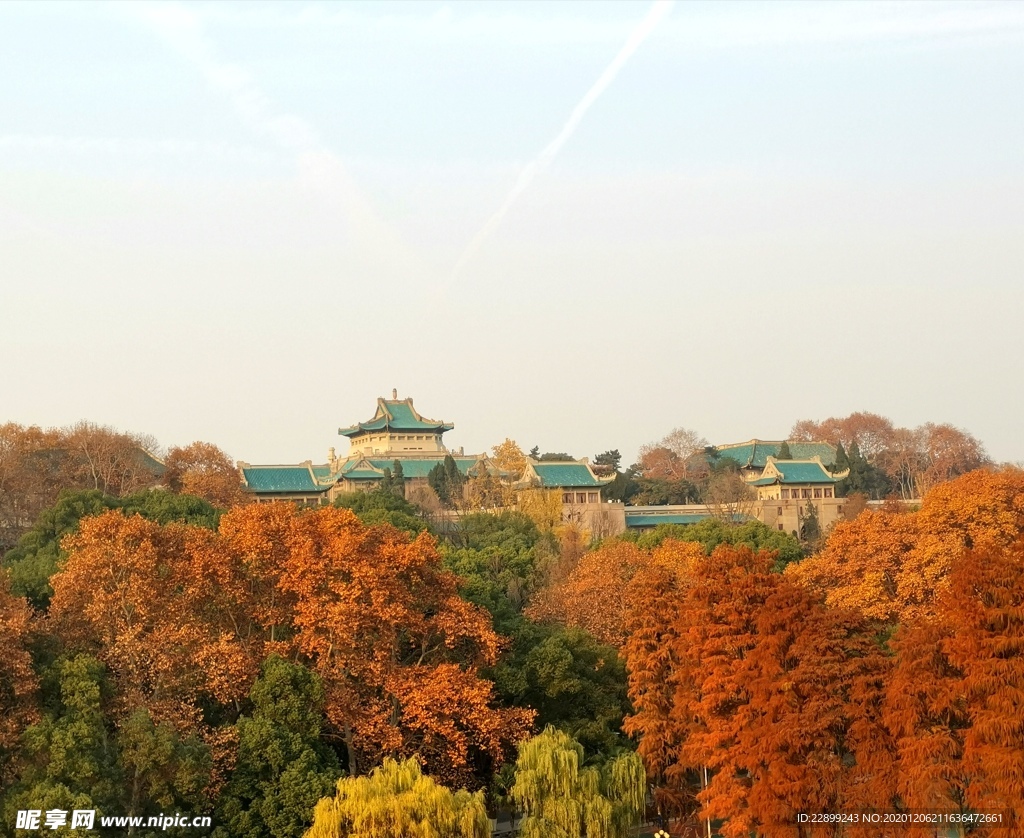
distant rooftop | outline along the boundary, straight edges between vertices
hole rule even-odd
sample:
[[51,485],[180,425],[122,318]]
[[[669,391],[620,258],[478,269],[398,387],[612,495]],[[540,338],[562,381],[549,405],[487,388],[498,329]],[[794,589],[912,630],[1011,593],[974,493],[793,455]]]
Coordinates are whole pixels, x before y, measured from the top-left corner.
[[408,432],[426,432],[439,434],[453,429],[454,425],[443,421],[427,419],[420,415],[414,407],[412,398],[398,400],[395,392],[395,399],[378,398],[376,413],[370,420],[351,426],[339,429],[338,434],[351,438],[365,433],[377,431]]
[[[738,462],[741,468],[750,468],[763,469],[769,457],[777,458],[784,441],[769,441],[754,439],[747,442],[716,446],[719,457],[728,457]],[[829,443],[819,442],[788,442],[792,460],[809,460],[819,457],[827,469],[835,465],[836,448]]]

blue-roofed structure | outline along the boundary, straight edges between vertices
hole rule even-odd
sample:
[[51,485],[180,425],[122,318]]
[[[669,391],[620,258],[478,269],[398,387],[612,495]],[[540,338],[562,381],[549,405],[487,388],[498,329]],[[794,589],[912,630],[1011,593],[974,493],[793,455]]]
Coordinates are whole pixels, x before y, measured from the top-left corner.
[[[711,454],[701,452],[698,456],[706,458],[710,462],[724,458],[732,459],[737,463],[742,474],[748,479],[758,476],[767,464],[769,458],[777,458],[785,441],[770,441],[754,439],[747,442],[716,446]],[[835,465],[836,447],[826,442],[787,442],[792,460],[820,459],[826,468],[831,468]]]
[[262,500],[292,500],[312,504],[332,501],[339,493],[372,488],[381,482],[388,471],[397,473],[396,463],[400,464],[402,475],[405,481],[426,483],[431,470],[444,463],[446,457],[451,456],[462,476],[499,475],[498,469],[483,455],[466,455],[460,450],[450,453],[442,441],[443,434],[453,429],[454,424],[423,417],[416,409],[411,398],[399,399],[394,391],[391,399],[379,398],[375,414],[370,420],[339,429],[339,434],[347,438],[351,445],[349,452],[339,457],[331,447],[327,463],[321,464],[305,463],[293,465],[253,465],[239,462],[239,471],[245,488]]

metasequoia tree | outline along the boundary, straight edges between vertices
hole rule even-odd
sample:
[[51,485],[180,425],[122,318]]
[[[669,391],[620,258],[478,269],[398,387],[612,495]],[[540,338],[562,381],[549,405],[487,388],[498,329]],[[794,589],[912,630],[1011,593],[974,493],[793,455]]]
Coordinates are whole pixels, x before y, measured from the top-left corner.
[[197,441],[186,446],[170,448],[165,459],[166,470],[163,482],[174,492],[198,496],[221,508],[228,508],[243,502],[246,497],[241,485],[241,480],[237,469],[226,453],[213,444]]
[[695,795],[702,818],[725,820],[720,830],[724,836],[745,836],[770,830],[773,835],[799,835],[795,814],[801,810],[838,811],[851,804],[884,806],[887,799],[885,741],[877,710],[887,660],[877,650],[870,627],[857,612],[826,610],[806,589],[771,571],[772,555],[723,545],[702,561],[692,574],[673,574],[664,566],[636,576],[629,586],[629,634],[625,649],[630,672],[630,695],[637,712],[626,723],[627,731],[640,736],[641,749],[653,778],[678,802]]
[[312,826],[305,834],[306,838],[433,838],[438,835],[453,838],[489,838],[491,832],[483,792],[470,793],[463,789],[453,792],[422,773],[418,762],[411,758],[399,763],[389,757],[367,777],[347,777],[338,781],[335,796],[323,798],[314,809]]
[[527,838],[626,838],[644,810],[645,778],[643,765],[637,753],[627,753],[612,759],[603,768],[583,767],[583,747],[563,732],[548,726],[543,733],[521,744],[515,768],[515,781],[510,794],[523,814],[520,835]]
[[[901,627],[893,641],[897,662],[888,690],[885,719],[894,736],[899,758],[898,793],[907,807],[963,811],[995,810],[1024,811],[1024,752],[1020,744],[1024,735],[1024,615],[1020,609],[1024,598],[1024,539],[1007,546],[990,546],[963,554],[957,562],[946,588],[937,596],[935,614],[924,616]],[[1024,824],[1018,823],[990,834],[1021,836]]]

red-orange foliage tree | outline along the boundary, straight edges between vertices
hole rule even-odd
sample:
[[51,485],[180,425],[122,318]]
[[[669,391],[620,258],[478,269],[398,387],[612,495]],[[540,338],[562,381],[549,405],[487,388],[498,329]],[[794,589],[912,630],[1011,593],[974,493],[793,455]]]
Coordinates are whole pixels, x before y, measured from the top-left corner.
[[627,731],[640,736],[640,749],[655,780],[669,788],[671,797],[683,802],[707,776],[707,785],[697,793],[701,817],[726,820],[720,831],[726,836],[801,835],[795,816],[800,810],[837,811],[849,806],[884,805],[889,801],[890,754],[878,714],[886,663],[863,616],[853,611],[826,610],[806,589],[770,571],[772,556],[742,548],[720,547],[688,577],[675,576],[664,566],[637,575],[629,587],[629,635],[625,649],[630,671],[630,696],[637,711],[627,722]]
[[907,807],[953,810],[1000,810],[1017,813],[1012,827],[971,834],[1024,836],[1024,650],[1024,538],[1009,546],[989,546],[966,553],[957,562],[946,589],[937,596],[935,613],[901,628],[893,642],[898,661],[887,692],[886,721],[894,735],[899,756],[898,792]]
[[[288,541],[289,552],[278,587],[296,597],[293,618],[296,650],[309,660],[326,683],[328,718],[344,733],[352,772],[376,764],[385,755],[408,756],[415,754],[428,761],[431,772],[451,782],[467,782],[475,755],[501,761],[508,747],[526,734],[533,719],[528,711],[494,709],[490,685],[477,678],[477,667],[495,662],[500,640],[491,627],[487,613],[459,598],[457,577],[443,570],[432,537],[423,533],[414,540],[390,527],[365,527],[349,510],[325,508],[292,517]],[[258,517],[258,511],[242,506],[226,518]]]
[[238,701],[248,692],[266,655],[275,651],[304,660],[322,676],[327,691],[327,715],[348,746],[352,772],[369,769],[384,756],[419,756],[433,773],[453,782],[467,783],[483,758],[498,762],[529,729],[533,716],[529,711],[495,709],[491,684],[477,677],[477,667],[495,663],[500,643],[487,614],[458,597],[458,579],[443,569],[432,539],[425,534],[414,540],[390,526],[366,527],[348,510],[327,508],[301,513],[289,504],[240,506],[224,515],[218,532],[182,525],[160,525],[116,512],[83,520],[79,533],[64,542],[69,556],[63,572],[54,577],[50,617],[67,644],[93,652],[107,664],[117,681],[121,712],[144,705],[156,719],[167,719],[181,728],[200,728],[200,703],[205,696],[222,704]]

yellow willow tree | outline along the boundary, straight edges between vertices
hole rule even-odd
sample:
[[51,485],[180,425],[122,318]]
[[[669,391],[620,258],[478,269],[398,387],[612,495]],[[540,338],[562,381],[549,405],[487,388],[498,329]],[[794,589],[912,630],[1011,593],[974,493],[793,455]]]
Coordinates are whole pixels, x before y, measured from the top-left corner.
[[483,838],[491,836],[483,792],[470,793],[464,789],[454,792],[422,774],[419,762],[411,758],[401,763],[387,759],[367,777],[347,777],[338,781],[336,796],[322,799],[315,808],[313,824],[306,834],[307,838]]
[[564,732],[549,727],[542,733],[520,745],[511,795],[524,814],[520,832],[522,838],[625,838],[637,823],[643,810],[646,778],[642,761],[636,753],[624,754],[607,762],[602,769],[583,766],[583,747]]

